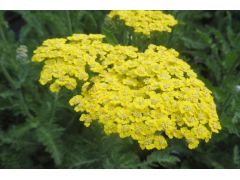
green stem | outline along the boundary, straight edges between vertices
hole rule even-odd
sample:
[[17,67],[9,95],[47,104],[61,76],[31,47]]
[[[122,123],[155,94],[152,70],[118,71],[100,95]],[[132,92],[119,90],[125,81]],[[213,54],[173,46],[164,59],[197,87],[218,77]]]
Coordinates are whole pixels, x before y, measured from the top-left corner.
[[15,85],[15,82],[8,72],[3,63],[3,60],[1,60],[1,66],[3,73],[3,74],[7,80],[8,80],[10,84],[13,88],[13,89],[17,91],[17,97],[19,97],[20,105],[22,108],[25,114],[29,119],[33,119],[34,117],[30,112],[28,107],[25,102],[25,100],[23,94],[21,90],[21,88],[19,88],[19,87]]
[[66,13],[68,24],[69,33],[72,34],[73,32],[72,25],[72,21],[71,20],[69,11],[66,11]]
[[231,93],[229,93],[224,102],[222,106],[221,112],[220,113],[220,117],[224,111],[225,113],[226,108],[230,105],[229,104],[233,98],[235,96]]
[[57,94],[59,93],[55,94],[54,99],[53,101],[51,110],[50,115],[50,122],[52,122],[54,118],[56,110],[56,106],[58,99],[59,94]]
[[0,31],[1,37],[5,43],[6,41],[7,43],[7,38],[5,36],[4,32],[2,28],[2,25],[0,25]]
[[28,118],[32,120],[33,118],[34,120],[34,116],[31,114],[27,105],[25,102],[25,101],[22,91],[20,90],[22,89],[18,90],[18,95],[20,100],[20,104],[25,114]]
[[70,128],[73,122],[74,122],[77,115],[76,113],[75,113],[71,120],[69,122],[66,126],[66,129]]
[[17,89],[17,88],[14,81],[8,72],[3,63],[3,59],[1,59],[1,67],[3,74],[5,77],[9,82],[11,86],[15,89]]

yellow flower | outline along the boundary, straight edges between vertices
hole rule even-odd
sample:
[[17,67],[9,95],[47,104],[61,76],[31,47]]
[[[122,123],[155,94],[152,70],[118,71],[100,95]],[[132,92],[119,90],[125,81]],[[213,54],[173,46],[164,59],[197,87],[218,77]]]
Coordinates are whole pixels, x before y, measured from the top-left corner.
[[196,136],[195,133],[188,129],[189,128],[184,127],[182,129],[181,127],[181,132],[182,132],[184,139],[185,137],[188,144],[188,148],[190,149],[193,149],[197,147],[199,143],[199,141]]
[[92,119],[90,115],[82,114],[80,118],[80,121],[83,121],[85,126],[88,127],[89,127],[92,121]]
[[[43,67],[39,80],[42,85],[49,84],[51,92],[58,92],[63,86],[69,90],[74,90],[81,82],[81,92],[70,99],[69,104],[74,107],[75,111],[81,113],[80,121],[82,121],[86,127],[89,127],[93,121],[97,121],[103,125],[105,133],[109,135],[115,133],[122,138],[130,137],[138,142],[141,148],[149,150],[154,149],[164,149],[168,146],[168,142],[175,138],[185,140],[189,148],[193,149],[197,147],[201,141],[208,142],[214,133],[218,133],[221,128],[211,91],[207,89],[202,81],[198,80],[196,74],[192,71],[190,66],[178,57],[179,53],[172,49],[168,49],[162,46],[151,45],[143,52],[139,52],[137,48],[131,46],[113,45],[102,42],[104,35],[93,35],[76,34],[66,38],[47,40],[35,52],[33,59],[34,62],[43,62]],[[128,24],[134,23],[130,17]],[[142,24],[137,23],[139,28]],[[136,15],[141,15],[141,11]]]
[[160,135],[156,136],[154,136],[154,142],[155,148],[159,150],[164,149],[168,146],[166,139],[162,136]]
[[159,145],[157,144],[155,145],[154,141],[155,141],[154,137],[152,134],[151,136],[147,136],[143,139],[139,140],[139,142],[141,149],[145,149],[150,150],[154,149],[156,145],[157,145],[158,149],[159,147]]
[[77,81],[87,81],[89,78],[89,73],[98,73],[103,72],[106,67],[97,61],[102,61],[109,50],[115,47],[102,42],[104,35],[98,34],[92,34],[88,35],[82,34],[74,34],[71,36],[66,38],[62,38],[50,39],[43,42],[42,46],[38,47],[34,52],[34,57],[33,55],[32,61],[37,62],[44,62],[43,69],[40,76],[40,83],[43,85],[50,83],[54,80],[54,85],[50,86],[50,90],[53,92],[57,92],[62,88],[60,87],[65,87],[70,90],[76,89]]
[[142,97],[136,97],[133,102],[134,107],[138,109],[143,109],[147,108],[149,104],[149,100],[145,99]]
[[202,139],[206,141],[207,143],[211,137],[211,133],[204,125],[200,125],[198,126],[193,128],[192,130],[197,138],[200,139]]
[[131,135],[131,129],[130,125],[126,124],[123,125],[119,124],[118,124],[117,128],[117,132],[118,132],[120,137],[123,138],[127,137]]
[[107,16],[113,19],[113,18],[117,17],[121,20],[128,26],[133,28],[135,32],[142,33],[146,35],[150,35],[151,32],[161,32],[165,31],[167,32],[171,32],[172,30],[171,28],[177,24],[177,20],[174,19],[174,17],[168,14],[164,14],[163,12],[159,11],[144,11],[140,10],[136,11],[137,10],[125,11],[127,10],[118,11],[114,10],[116,11],[111,11]]
[[[144,52],[135,52],[137,56],[130,60],[121,61],[121,63],[116,62],[103,73],[100,72],[97,78],[94,78],[94,89],[89,90],[88,93],[83,93],[83,98],[80,103],[86,102],[98,108],[98,114],[86,105],[83,107],[82,112],[86,112],[93,116],[106,127],[106,133],[118,133],[121,138],[130,137],[137,141],[142,149],[163,149],[167,147],[167,141],[174,138],[181,139],[185,139],[190,149],[196,148],[202,139],[207,142],[211,137],[212,133],[217,133],[221,128],[216,112],[216,108],[211,93],[200,80],[197,80],[194,73],[190,73],[187,77],[182,76],[178,77],[173,72],[169,72],[171,69],[180,71],[182,75],[190,72],[190,66],[182,60],[178,58],[178,53],[171,49],[169,50],[161,46],[150,45],[148,49]],[[118,69],[121,67],[129,67],[130,64],[132,68],[127,68],[128,73],[124,73]],[[153,63],[160,65],[153,70]],[[112,130],[109,129],[111,123]],[[120,58],[123,57],[119,52]],[[84,92],[84,87],[83,85],[82,92]],[[175,58],[173,63],[172,57]],[[118,52],[122,48],[118,48]],[[148,57],[155,57],[150,59]]]

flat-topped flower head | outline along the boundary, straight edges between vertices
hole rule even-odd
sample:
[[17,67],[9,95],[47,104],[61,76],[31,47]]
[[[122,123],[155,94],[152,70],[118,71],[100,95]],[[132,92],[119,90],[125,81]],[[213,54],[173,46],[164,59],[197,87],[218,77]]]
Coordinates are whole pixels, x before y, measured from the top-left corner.
[[151,32],[170,32],[172,31],[172,27],[176,25],[177,21],[172,15],[166,14],[160,11],[154,11],[134,10],[113,10],[115,11],[111,11],[108,15],[108,17],[112,18],[117,17],[124,22],[126,26],[134,28],[134,32],[146,34],[144,35],[150,35]]
[[[196,148],[201,140],[208,142],[213,133],[217,133],[221,128],[216,111],[216,108],[210,91],[205,87],[204,83],[197,79],[197,75],[193,71],[190,66],[178,57],[178,53],[172,49],[168,49],[162,46],[150,45],[145,52],[138,52],[131,50],[135,53],[134,58],[126,56],[123,58],[119,57],[124,55],[124,51],[119,54],[118,61],[113,61],[110,67],[105,71],[94,78],[90,79],[86,84],[90,83],[94,84],[90,89],[86,90],[87,85],[83,85],[81,93],[70,100],[71,105],[76,107],[83,102],[87,104],[82,105],[80,111],[87,114],[91,119],[84,122],[86,126],[90,126],[89,122],[97,121],[104,125],[104,129],[107,134],[116,133],[122,138],[129,137],[137,141],[142,149],[163,149],[167,147],[170,140],[174,138],[181,139],[185,139],[190,149]],[[85,117],[80,119],[84,121]]]
[[109,135],[114,133],[118,134],[121,138],[129,137],[137,141],[142,149],[165,149],[171,139],[182,139],[186,141],[188,148],[193,149],[197,147],[201,141],[208,142],[213,133],[218,133],[221,127],[216,110],[216,106],[210,91],[205,86],[203,82],[197,79],[197,76],[188,64],[179,58],[179,53],[173,49],[168,49],[163,46],[149,45],[147,49],[143,52],[139,52],[138,49],[132,46],[112,45],[103,42],[104,35],[95,35],[75,34],[71,37],[46,40],[38,49],[34,51],[33,62],[44,62],[39,82],[43,85],[50,83],[50,91],[57,92],[63,87],[71,90],[76,89],[77,85],[81,83],[81,92],[77,95],[71,98],[69,102],[76,112],[82,113],[80,120],[88,128],[94,120],[103,125],[105,133]]

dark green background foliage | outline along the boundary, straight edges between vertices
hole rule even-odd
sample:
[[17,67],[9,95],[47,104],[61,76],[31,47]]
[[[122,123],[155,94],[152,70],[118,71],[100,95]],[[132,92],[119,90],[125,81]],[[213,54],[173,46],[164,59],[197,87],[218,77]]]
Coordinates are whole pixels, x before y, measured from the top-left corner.
[[[7,168],[240,168],[240,88],[237,88],[240,84],[240,13],[233,11],[170,11],[177,19],[179,23],[174,29],[172,33],[153,33],[149,39],[139,34],[134,34],[130,28],[125,28],[119,20],[114,23],[105,18],[108,11],[3,11],[0,14],[0,129],[0,168]],[[149,43],[161,44],[170,48],[174,48],[181,53],[181,57],[189,63],[199,76],[213,92],[215,99],[223,130],[212,138],[208,144],[201,143],[198,149],[192,150],[187,149],[186,145],[178,141],[172,141],[168,149],[161,151],[142,151],[135,142],[130,139],[121,139],[116,135],[108,136],[104,135],[101,125],[94,124],[89,128],[85,128],[79,120],[79,115],[67,104],[71,93],[63,89],[58,95],[49,92],[48,87],[39,85],[38,81],[41,65],[30,62],[33,50],[46,39],[71,35],[73,33],[104,33],[107,37],[106,41],[113,44],[127,44],[134,45],[143,51]],[[28,49],[28,57],[17,54],[16,49],[21,45],[26,45]]]

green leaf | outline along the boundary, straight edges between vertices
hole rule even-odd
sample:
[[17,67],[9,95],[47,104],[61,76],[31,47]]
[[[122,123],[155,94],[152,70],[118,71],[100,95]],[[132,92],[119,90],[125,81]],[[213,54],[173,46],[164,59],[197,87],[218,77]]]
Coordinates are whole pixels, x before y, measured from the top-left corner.
[[233,149],[233,160],[234,164],[238,167],[240,167],[240,159],[239,148],[236,144]]
[[64,130],[56,125],[48,124],[45,125],[38,125],[40,126],[36,128],[37,136],[40,141],[45,147],[47,151],[48,152],[50,153],[56,164],[57,165],[61,165],[62,162],[63,152],[62,146],[63,144],[61,140],[61,136]]
[[223,61],[223,66],[227,69],[225,70],[229,71],[233,69],[236,68],[237,64],[236,63],[238,60],[238,55],[239,53],[235,50],[232,51],[226,55],[226,56]]
[[0,92],[0,97],[4,99],[6,99],[10,97],[14,96],[14,91],[3,91],[5,92]]
[[106,28],[104,26],[102,29],[102,33],[107,36],[106,37],[107,42],[108,42],[114,45],[119,43],[117,39],[113,33]]
[[151,167],[157,164],[158,164],[164,167],[164,168],[168,168],[173,166],[177,164],[180,160],[178,157],[171,155],[170,155],[168,151],[154,151],[153,153],[148,156],[146,161],[145,164],[149,167]]

